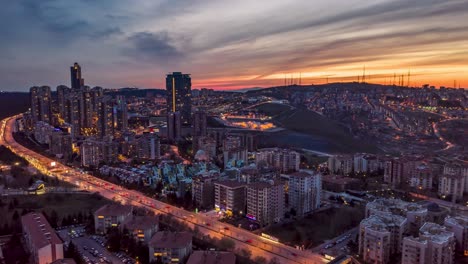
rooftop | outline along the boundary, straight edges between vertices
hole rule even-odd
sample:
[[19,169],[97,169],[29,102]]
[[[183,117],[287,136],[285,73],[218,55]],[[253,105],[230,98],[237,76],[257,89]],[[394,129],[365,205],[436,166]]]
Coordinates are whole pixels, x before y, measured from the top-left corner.
[[123,224],[126,228],[131,230],[138,229],[143,229],[143,230],[152,228],[153,226],[158,225],[159,221],[158,217],[156,216],[135,216],[130,219],[124,222]]
[[96,211],[95,210],[95,215],[110,216],[114,216],[127,215],[132,213],[132,208],[133,207],[124,205],[116,204],[108,204],[103,206]]
[[27,229],[32,242],[37,250],[47,245],[52,244],[63,244],[62,240],[58,237],[54,229],[50,225],[42,213],[36,213],[32,212],[34,213],[29,213],[21,217],[21,221],[23,226],[23,229]]
[[245,183],[231,180],[220,180],[222,181],[217,181],[215,184],[221,185],[230,188],[235,188],[244,187],[245,185]]
[[454,238],[454,233],[449,231],[447,231],[445,227],[437,224],[436,223],[426,222],[420,229],[420,237],[427,240],[431,240],[433,242],[439,243],[443,243],[448,241],[452,238]]
[[395,226],[399,227],[404,225],[407,220],[406,218],[398,215],[393,215],[390,214],[386,215],[373,215],[361,221],[361,225],[376,231],[390,231],[389,228]]
[[231,252],[209,251],[194,251],[190,256],[187,262],[187,264],[235,264],[236,260],[236,258],[235,254]]
[[445,218],[445,222],[450,224],[453,225],[458,225],[463,227],[468,228],[468,217],[459,215],[461,216],[457,216],[453,217],[449,216]]
[[157,232],[151,239],[150,244],[149,242],[150,247],[157,248],[180,248],[185,247],[192,242],[192,234],[187,232],[171,232],[163,231],[161,232]]
[[293,174],[289,174],[290,177],[300,177],[304,178],[314,176],[318,174],[314,171],[310,170],[300,170],[300,171],[292,173]]

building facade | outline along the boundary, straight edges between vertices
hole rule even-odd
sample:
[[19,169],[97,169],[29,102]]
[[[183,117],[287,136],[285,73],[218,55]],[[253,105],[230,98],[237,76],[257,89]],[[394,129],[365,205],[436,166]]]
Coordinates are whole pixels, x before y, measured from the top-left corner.
[[312,212],[320,207],[321,200],[322,184],[322,175],[316,172],[308,170],[301,170],[301,171],[289,174],[288,186],[289,206],[291,208],[293,208],[298,216],[303,216],[308,213]]
[[63,241],[58,236],[45,218],[43,214],[39,213],[29,213],[21,217],[21,221],[26,244],[35,264],[48,264],[59,259],[63,259],[64,255],[63,250]]
[[181,116],[181,124],[191,124],[191,78],[189,74],[184,74],[180,72],[172,72],[174,73],[166,75],[167,108],[167,112],[180,112]]

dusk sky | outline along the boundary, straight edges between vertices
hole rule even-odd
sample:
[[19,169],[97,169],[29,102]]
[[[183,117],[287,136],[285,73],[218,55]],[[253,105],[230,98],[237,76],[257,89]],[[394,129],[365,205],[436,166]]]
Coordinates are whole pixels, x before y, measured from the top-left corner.
[[341,81],[355,81],[366,67],[367,82],[392,83],[394,74],[400,76],[411,71],[410,86],[429,84],[451,86],[468,87],[468,0],[324,0],[287,1],[283,0],[210,0],[149,0],[145,1],[89,0],[62,1],[58,0],[16,0],[2,2],[0,13],[0,90],[25,91],[34,85],[48,85],[52,87],[62,84],[70,85],[69,67],[76,61],[82,66],[86,85],[115,88],[128,86],[162,88],[166,72],[178,71],[192,74],[193,88],[228,89],[259,86],[266,87],[284,84],[284,76],[296,79],[302,76],[302,84],[316,84]]

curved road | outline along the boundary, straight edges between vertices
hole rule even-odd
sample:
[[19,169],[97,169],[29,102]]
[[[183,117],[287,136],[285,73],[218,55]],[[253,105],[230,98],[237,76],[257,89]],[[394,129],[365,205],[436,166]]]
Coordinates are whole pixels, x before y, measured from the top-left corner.
[[145,208],[160,214],[172,215],[176,219],[186,224],[192,228],[197,227],[200,234],[207,236],[218,238],[226,237],[231,238],[234,242],[237,250],[244,249],[251,251],[253,257],[261,256],[269,260],[275,258],[281,263],[298,263],[305,264],[326,263],[328,261],[318,254],[311,253],[310,251],[301,251],[289,246],[270,240],[264,238],[244,230],[225,223],[220,222],[203,214],[196,214],[151,198],[135,190],[130,190],[87,174],[81,172],[75,168],[69,167],[57,162],[51,172],[50,165],[54,160],[33,151],[21,145],[15,141],[12,134],[15,127],[15,121],[20,115],[4,119],[1,123],[0,136],[0,144],[4,145],[18,155],[26,159],[35,167],[43,173],[49,176],[57,177],[61,180],[69,182],[84,190],[88,190],[97,192],[102,196],[111,200],[116,198],[123,203]]

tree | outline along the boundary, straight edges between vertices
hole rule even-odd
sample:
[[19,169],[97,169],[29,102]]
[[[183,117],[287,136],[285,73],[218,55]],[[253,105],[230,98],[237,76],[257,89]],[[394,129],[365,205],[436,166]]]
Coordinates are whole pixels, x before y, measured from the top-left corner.
[[261,256],[258,256],[254,258],[254,263],[261,264],[266,264],[267,262],[266,258],[265,258]]
[[234,248],[235,246],[234,240],[224,237],[219,241],[219,246],[221,250],[230,250]]
[[54,210],[53,209],[49,218],[49,222],[52,227],[55,228],[58,226],[58,215],[56,211]]
[[276,257],[275,257],[271,259],[269,263],[270,264],[280,264],[280,263]]
[[241,249],[241,256],[245,257],[246,258],[250,259],[250,258],[252,254],[252,252],[250,250],[246,249]]

